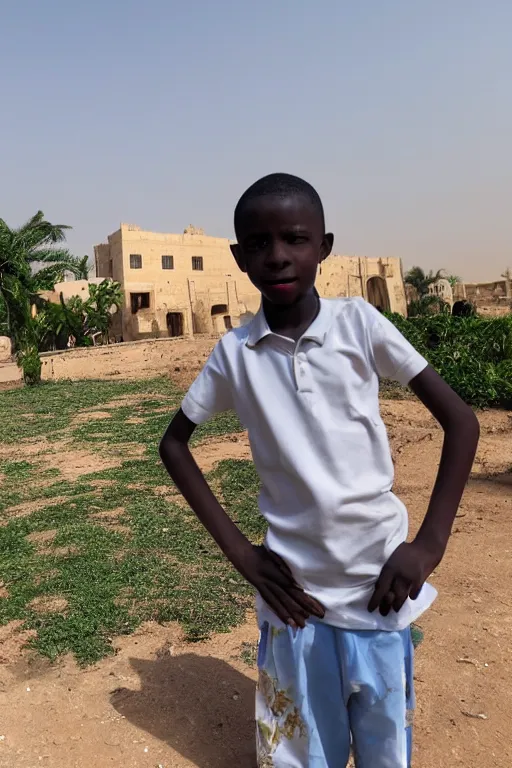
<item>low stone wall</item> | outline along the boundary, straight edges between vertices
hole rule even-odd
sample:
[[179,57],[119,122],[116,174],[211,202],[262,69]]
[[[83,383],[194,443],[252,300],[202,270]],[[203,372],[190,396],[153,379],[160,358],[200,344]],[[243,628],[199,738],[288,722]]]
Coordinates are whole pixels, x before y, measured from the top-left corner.
[[[182,388],[188,386],[204,364],[218,338],[217,336],[197,336],[192,339],[182,338],[172,338],[145,340],[93,347],[84,347],[42,354],[42,380],[83,379],[141,379],[167,374]],[[0,383],[17,382],[21,380],[21,371],[15,363],[0,364]]]

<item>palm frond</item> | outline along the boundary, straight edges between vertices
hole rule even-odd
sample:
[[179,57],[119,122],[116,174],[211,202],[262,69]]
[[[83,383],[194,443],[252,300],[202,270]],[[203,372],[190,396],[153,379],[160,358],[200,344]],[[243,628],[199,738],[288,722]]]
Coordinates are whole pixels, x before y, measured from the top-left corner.
[[42,248],[40,249],[34,250],[26,257],[30,264],[37,263],[61,263],[68,262],[74,265],[77,263],[75,258],[67,248]]
[[77,261],[78,270],[79,274],[75,275],[78,279],[88,279],[90,270],[89,265],[89,259],[88,255],[84,255],[82,258],[78,258]]
[[39,270],[31,276],[31,292],[35,294],[39,291],[48,290],[53,290],[55,284],[63,281],[66,269],[61,264],[52,264]]

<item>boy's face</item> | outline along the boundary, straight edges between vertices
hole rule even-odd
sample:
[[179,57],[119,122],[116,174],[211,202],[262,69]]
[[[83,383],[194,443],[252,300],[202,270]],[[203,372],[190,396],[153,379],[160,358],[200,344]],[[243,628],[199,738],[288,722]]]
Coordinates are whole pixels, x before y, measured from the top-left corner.
[[333,236],[325,233],[321,216],[312,203],[305,196],[293,195],[285,197],[266,195],[254,199],[247,204],[237,229],[238,243],[232,247],[233,254],[241,270],[247,273],[253,284],[257,287],[268,302],[278,305],[293,305],[313,289],[318,266],[329,254],[332,248]]

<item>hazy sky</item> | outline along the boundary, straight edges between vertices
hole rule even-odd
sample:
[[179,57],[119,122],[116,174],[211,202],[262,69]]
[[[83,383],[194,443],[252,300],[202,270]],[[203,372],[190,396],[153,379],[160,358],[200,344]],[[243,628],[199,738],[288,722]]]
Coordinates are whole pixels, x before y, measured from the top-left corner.
[[40,208],[53,221],[73,225],[68,244],[77,255],[88,253],[124,220],[157,231],[180,232],[189,223],[204,227],[208,234],[231,237],[233,204],[248,185],[267,172],[284,171],[304,176],[318,188],[326,208],[329,227],[335,232],[335,252],[374,256],[399,255],[406,267],[445,268],[468,279],[496,279],[512,259],[512,0],[348,0],[116,0],[3,0],[0,27],[1,115],[0,126],[0,216],[16,226]]

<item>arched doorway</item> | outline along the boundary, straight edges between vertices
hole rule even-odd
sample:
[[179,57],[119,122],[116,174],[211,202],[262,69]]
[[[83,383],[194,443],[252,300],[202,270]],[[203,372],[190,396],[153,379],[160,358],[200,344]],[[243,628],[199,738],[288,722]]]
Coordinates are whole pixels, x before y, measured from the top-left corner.
[[390,310],[390,303],[388,291],[386,283],[384,279],[378,276],[373,276],[368,279],[366,284],[368,301],[380,311],[389,312]]

